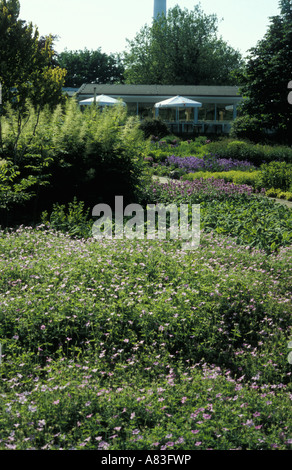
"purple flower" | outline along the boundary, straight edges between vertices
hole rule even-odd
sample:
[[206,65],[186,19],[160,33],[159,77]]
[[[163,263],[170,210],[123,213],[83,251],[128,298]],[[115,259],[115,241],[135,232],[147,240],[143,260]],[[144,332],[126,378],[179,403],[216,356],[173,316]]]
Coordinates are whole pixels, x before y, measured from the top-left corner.
[[184,170],[186,173],[205,170],[208,171],[227,171],[237,169],[245,170],[253,168],[253,165],[249,161],[245,161],[235,160],[223,158],[219,158],[215,155],[210,154],[206,155],[202,158],[194,156],[182,157],[178,157],[174,155],[167,157],[164,163],[165,166],[170,166]]

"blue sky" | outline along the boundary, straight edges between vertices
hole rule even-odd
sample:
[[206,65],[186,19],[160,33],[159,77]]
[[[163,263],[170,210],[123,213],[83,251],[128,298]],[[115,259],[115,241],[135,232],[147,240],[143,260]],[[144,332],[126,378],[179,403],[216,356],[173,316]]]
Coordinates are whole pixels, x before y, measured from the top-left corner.
[[[126,38],[133,39],[138,31],[146,24],[150,25],[152,20],[154,0],[20,0],[20,18],[37,26],[41,35],[52,34],[60,37],[54,46],[58,53],[66,49],[71,50],[96,49],[101,48],[102,52],[109,54],[124,51],[127,45]],[[199,1],[191,0],[167,0],[167,8],[173,8],[176,4],[191,11],[198,2],[206,14],[216,13],[219,21],[218,33],[228,44],[246,56],[247,50],[254,46],[264,35],[269,24],[269,17],[279,14],[279,0],[203,0]]]

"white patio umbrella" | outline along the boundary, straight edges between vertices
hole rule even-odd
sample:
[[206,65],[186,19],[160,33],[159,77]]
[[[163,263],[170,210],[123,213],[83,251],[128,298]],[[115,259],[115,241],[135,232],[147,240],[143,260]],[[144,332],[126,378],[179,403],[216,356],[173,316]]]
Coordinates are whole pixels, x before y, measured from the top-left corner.
[[160,107],[161,108],[176,108],[176,119],[178,122],[178,110],[181,108],[198,108],[202,106],[202,103],[192,100],[188,98],[177,95],[177,96],[172,97],[163,101],[159,102],[155,104],[156,112],[156,116],[158,116]]
[[119,104],[121,104],[125,107],[125,103],[121,101],[106,95],[102,95],[104,94],[100,95],[99,95],[94,98],[94,97],[83,100],[78,103],[81,105],[92,105],[95,101],[97,105],[102,106],[111,106]]

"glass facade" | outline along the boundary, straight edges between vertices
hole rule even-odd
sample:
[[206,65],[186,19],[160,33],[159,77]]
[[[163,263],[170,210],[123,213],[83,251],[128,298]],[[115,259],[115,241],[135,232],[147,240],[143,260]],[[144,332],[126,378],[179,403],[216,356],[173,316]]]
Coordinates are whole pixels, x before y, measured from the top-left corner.
[[[167,124],[172,133],[177,133],[191,134],[200,132],[219,133],[229,132],[231,123],[236,115],[236,107],[229,103],[212,103],[202,103],[202,107],[196,108],[186,108],[182,109],[170,108],[159,108],[158,117]],[[155,102],[128,102],[127,105],[128,115],[138,115],[141,120],[148,118],[155,118],[156,114]]]
[[233,105],[223,104],[207,103],[209,104],[205,104],[199,109],[198,118],[199,121],[216,122],[229,122],[234,119],[233,114],[234,112]]

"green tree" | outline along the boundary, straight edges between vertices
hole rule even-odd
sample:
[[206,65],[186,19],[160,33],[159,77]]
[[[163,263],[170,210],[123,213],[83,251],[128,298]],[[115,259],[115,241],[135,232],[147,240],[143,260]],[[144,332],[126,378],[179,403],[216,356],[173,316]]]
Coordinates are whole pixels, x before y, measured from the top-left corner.
[[82,84],[95,82],[102,83],[110,83],[123,82],[123,76],[124,70],[120,60],[119,56],[109,55],[102,53],[100,49],[93,51],[86,50],[72,51],[64,51],[58,55],[58,63],[60,67],[66,69],[67,73],[65,82],[65,86],[70,87],[80,87]]
[[[257,132],[259,138],[263,138],[266,129],[273,130],[278,141],[292,143],[292,107],[288,100],[288,84],[292,77],[292,0],[281,0],[279,4],[280,14],[271,18],[269,26],[265,35],[250,52],[244,71],[238,77],[242,95],[244,99],[240,109],[241,116],[235,122],[233,128],[234,134],[243,137],[254,137]],[[248,123],[252,123],[252,127]]]
[[127,83],[142,84],[173,84],[195,85],[210,84],[223,85],[234,84],[233,71],[238,69],[242,63],[241,55],[217,36],[217,15],[207,15],[201,10],[200,5],[196,5],[192,11],[184,10],[177,6],[169,10],[167,16],[161,15],[150,26],[146,25],[139,31],[133,40],[128,40],[128,48],[124,53],[125,77]]
[[19,19],[20,5],[18,0],[0,0],[0,80],[2,84],[3,102],[11,102],[15,108],[23,112],[28,99],[33,103],[35,107],[42,107],[47,104],[54,106],[62,100],[62,88],[64,81],[66,71],[55,65],[53,59],[55,55],[53,48],[53,36],[44,37],[40,38],[38,29],[33,27],[32,23],[27,24],[24,20]]

